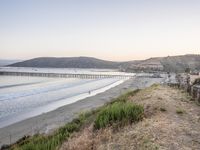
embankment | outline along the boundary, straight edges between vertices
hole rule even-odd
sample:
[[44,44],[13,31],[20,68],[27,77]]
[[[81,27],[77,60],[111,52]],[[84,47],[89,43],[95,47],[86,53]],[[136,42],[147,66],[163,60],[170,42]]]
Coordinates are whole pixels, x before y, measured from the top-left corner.
[[53,111],[28,119],[0,129],[0,145],[5,144],[9,144],[14,142],[19,139],[25,135],[32,135],[38,133],[49,133],[59,127],[64,125],[65,123],[70,122],[73,118],[77,117],[79,113],[99,107],[113,99],[117,97],[126,91],[132,90],[140,88],[144,88],[150,86],[155,83],[160,83],[166,80],[164,79],[166,78],[160,78],[136,77],[136,78],[128,80],[125,82],[119,85],[104,92],[77,102],[74,103],[69,105],[64,106]]

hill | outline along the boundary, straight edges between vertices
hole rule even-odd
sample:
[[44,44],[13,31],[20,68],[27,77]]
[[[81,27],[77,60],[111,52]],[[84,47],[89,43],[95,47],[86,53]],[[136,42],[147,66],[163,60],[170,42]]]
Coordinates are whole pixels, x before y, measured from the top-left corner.
[[102,60],[90,57],[64,57],[60,58],[52,57],[39,57],[41,58],[36,58],[28,60],[10,65],[8,66],[21,67],[31,67],[48,68],[100,68],[109,69],[114,68],[118,68],[119,64],[118,66],[119,63],[115,62]]
[[192,70],[200,70],[200,55],[182,55],[180,56],[173,56],[163,57],[151,58],[146,60],[130,62],[123,64],[122,68],[127,71],[139,72],[142,71],[146,72],[151,71],[158,71],[177,72],[184,72],[186,68],[190,68]]
[[177,56],[159,57],[151,58],[144,60],[122,62],[120,62],[107,61],[89,57],[65,57],[61,58],[49,57],[44,57],[36,58],[16,63],[8,66],[21,67],[38,67],[43,68],[47,67],[52,68],[96,68],[103,69],[101,68],[108,69],[118,69],[122,71],[135,72],[142,72],[157,71],[178,72],[184,72],[186,68],[190,68],[192,70],[200,70],[200,55],[180,55],[182,56]]

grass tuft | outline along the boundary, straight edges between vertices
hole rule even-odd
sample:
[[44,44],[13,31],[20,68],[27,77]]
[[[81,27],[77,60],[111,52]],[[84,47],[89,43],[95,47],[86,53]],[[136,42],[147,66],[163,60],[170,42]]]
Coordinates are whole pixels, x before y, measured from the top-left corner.
[[124,125],[123,124],[135,122],[141,120],[143,117],[144,112],[144,108],[142,106],[134,104],[130,102],[116,102],[104,108],[100,111],[94,123],[94,128],[97,129],[105,128],[107,126],[111,125],[115,123],[120,123],[120,125]]

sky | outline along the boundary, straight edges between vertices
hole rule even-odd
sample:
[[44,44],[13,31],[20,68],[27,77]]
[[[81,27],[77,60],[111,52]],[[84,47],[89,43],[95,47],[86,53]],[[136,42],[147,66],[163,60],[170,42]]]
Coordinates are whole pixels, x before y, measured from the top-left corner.
[[69,57],[86,56],[109,60],[120,61],[146,59],[151,57],[155,57],[190,54],[200,54],[200,0],[0,0],[0,59],[28,59],[36,57]]

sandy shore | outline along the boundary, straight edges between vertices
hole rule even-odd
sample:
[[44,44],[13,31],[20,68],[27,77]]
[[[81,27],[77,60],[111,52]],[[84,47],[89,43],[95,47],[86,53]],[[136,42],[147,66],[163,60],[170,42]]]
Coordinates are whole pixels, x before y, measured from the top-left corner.
[[24,120],[6,127],[0,128],[0,146],[3,144],[9,144],[14,142],[25,135],[32,135],[36,133],[48,133],[68,122],[69,122],[80,113],[85,111],[99,107],[108,102],[113,98],[117,97],[126,91],[131,90],[133,90],[139,88],[144,88],[149,86],[155,83],[159,83],[164,81],[166,79],[162,78],[153,78],[135,77],[134,79],[130,79],[119,85],[104,92],[88,98],[79,101],[72,104],[61,107],[55,110],[35,117]]

